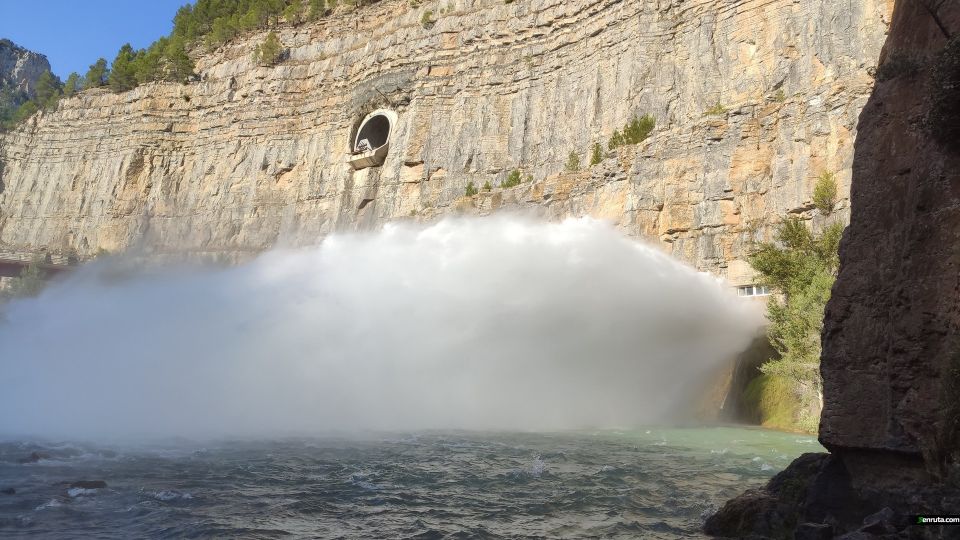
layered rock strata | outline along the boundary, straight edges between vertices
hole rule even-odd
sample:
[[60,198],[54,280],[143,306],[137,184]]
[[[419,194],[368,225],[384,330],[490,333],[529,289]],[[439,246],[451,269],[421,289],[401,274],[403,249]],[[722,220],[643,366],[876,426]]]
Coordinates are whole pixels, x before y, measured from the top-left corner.
[[[255,65],[250,54],[264,34],[251,35],[197,58],[198,82],[186,85],[153,82],[121,95],[94,89],[62,102],[56,111],[43,113],[1,139],[0,250],[70,252],[83,257],[138,245],[154,253],[183,252],[235,260],[277,245],[311,244],[332,231],[365,229],[395,219],[432,219],[445,215],[519,208],[553,219],[587,214],[611,220],[629,234],[650,239],[697,268],[750,281],[744,259],[750,241],[768,235],[771,223],[790,213],[821,221],[811,202],[812,185],[822,172],[836,173],[842,196],[839,213],[845,217],[856,121],[872,86],[876,60],[889,20],[893,0],[589,0],[471,1],[429,2],[416,9],[399,0],[390,0],[300,26],[286,25],[276,29],[290,57],[274,68]],[[398,113],[384,166],[354,171],[347,161],[355,126],[368,111],[383,107]],[[609,154],[600,165],[586,168],[591,144],[605,142],[634,115],[653,114],[658,124],[650,140]],[[497,187],[516,168],[528,179],[515,188]],[[578,154],[584,171],[563,173],[570,152]],[[493,188],[464,198],[467,183]],[[438,19],[425,27],[419,21],[428,8]]]

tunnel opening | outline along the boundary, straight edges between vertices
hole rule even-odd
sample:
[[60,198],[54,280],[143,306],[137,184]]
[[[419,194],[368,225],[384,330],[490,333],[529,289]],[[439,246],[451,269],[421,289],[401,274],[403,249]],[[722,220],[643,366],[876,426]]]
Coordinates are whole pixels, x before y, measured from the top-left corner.
[[350,165],[357,170],[369,167],[382,165],[388,152],[392,130],[397,117],[395,112],[381,109],[372,112],[364,117],[356,128],[355,135],[351,138],[352,142],[350,150]]
[[385,116],[381,115],[376,115],[366,120],[361,126],[357,134],[354,145],[354,151],[362,151],[376,149],[386,144],[389,138],[391,127],[389,119]]

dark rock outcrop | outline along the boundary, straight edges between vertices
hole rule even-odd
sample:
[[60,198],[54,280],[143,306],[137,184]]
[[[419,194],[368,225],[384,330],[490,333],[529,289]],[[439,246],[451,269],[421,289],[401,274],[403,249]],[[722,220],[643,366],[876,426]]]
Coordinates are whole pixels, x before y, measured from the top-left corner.
[[822,366],[825,400],[819,435],[824,446],[842,459],[858,489],[909,490],[935,485],[956,488],[960,482],[960,147],[950,137],[956,127],[951,122],[960,112],[960,1],[907,0],[896,4],[891,32],[881,56],[880,69],[891,63],[908,64],[879,81],[861,115],[853,169],[851,222],[841,246],[841,270],[825,314]]
[[841,270],[824,318],[822,369],[825,405],[820,426],[820,442],[832,453],[802,456],[761,490],[752,490],[731,501],[707,521],[705,531],[718,536],[768,538],[960,538],[960,528],[912,525],[909,515],[960,512],[960,141],[957,137],[960,114],[960,1],[902,0],[896,3],[891,31],[881,57],[876,86],[860,117],[853,169],[851,222],[841,245]]

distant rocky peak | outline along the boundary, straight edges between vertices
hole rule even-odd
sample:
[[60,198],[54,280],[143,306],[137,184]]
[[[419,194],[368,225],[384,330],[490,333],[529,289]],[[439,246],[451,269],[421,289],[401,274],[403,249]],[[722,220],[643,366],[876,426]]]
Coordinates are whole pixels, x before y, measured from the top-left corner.
[[0,90],[5,90],[15,93],[25,93],[29,96],[33,95],[37,79],[45,72],[50,70],[50,64],[44,55],[26,49],[17,45],[8,39],[0,39]]

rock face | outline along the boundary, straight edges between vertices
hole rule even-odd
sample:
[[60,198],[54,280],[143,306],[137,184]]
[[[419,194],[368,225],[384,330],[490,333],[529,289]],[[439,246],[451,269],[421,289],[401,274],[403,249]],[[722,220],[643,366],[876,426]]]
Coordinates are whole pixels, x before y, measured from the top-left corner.
[[[743,259],[750,240],[769,234],[769,224],[791,212],[820,222],[811,202],[812,185],[821,172],[836,172],[842,194],[848,193],[856,120],[873,84],[873,74],[892,8],[893,0],[704,0],[534,0],[514,2],[460,0],[412,9],[406,1],[390,0],[298,27],[284,26],[277,31],[290,56],[277,67],[256,66],[250,54],[264,34],[247,37],[197,59],[199,82],[187,85],[154,83],[117,96],[105,90],[84,91],[0,140],[4,189],[0,197],[0,250],[91,253],[140,245],[155,252],[183,251],[235,260],[277,244],[311,244],[332,231],[366,229],[393,219],[431,219],[443,215],[520,208],[551,219],[588,214],[614,221],[623,231],[659,242],[665,250],[703,270],[750,279]],[[384,166],[353,171],[346,155],[358,123],[367,112],[382,107],[398,113]],[[605,142],[633,116],[650,113],[658,122],[652,137],[638,146],[624,147],[587,171],[563,173],[571,151],[586,165],[592,144]],[[516,168],[533,178],[513,188],[496,187]],[[463,196],[468,181],[481,188],[488,180],[494,189],[469,198]],[[427,8],[439,18],[424,28],[419,19]]]
[[5,96],[32,96],[35,90],[35,84],[40,75],[50,70],[49,62],[44,55],[24,49],[7,39],[0,39],[0,92]]
[[820,466],[811,467],[813,458],[800,458],[784,473],[802,492],[786,492],[774,481],[763,490],[751,491],[732,501],[706,523],[709,533],[725,536],[779,536],[777,526],[788,522],[799,534],[848,533],[844,538],[954,538],[960,533],[955,526],[917,526],[906,518],[912,514],[956,513],[960,506],[960,227],[960,145],[955,135],[960,114],[960,2],[903,1],[896,4],[890,36],[883,50],[877,85],[860,119],[853,170],[851,223],[842,241],[840,274],[825,314],[822,365],[825,404],[820,426],[820,441],[832,454],[820,456]]
[[[901,462],[902,477],[886,477],[892,483],[960,473],[960,332],[960,149],[949,145],[957,140],[937,140],[943,129],[955,129],[952,120],[944,127],[931,105],[943,99],[952,104],[954,116],[960,113],[960,38],[948,42],[934,18],[916,2],[900,2],[895,14],[894,26],[883,52],[885,64],[912,61],[906,68],[892,69],[888,80],[879,82],[861,117],[854,167],[853,216],[841,247],[841,271],[826,313],[822,367],[826,400],[821,425],[821,440],[827,448],[849,460],[855,478],[870,476],[872,466],[886,467],[894,457]],[[960,36],[960,4],[940,1],[939,20],[954,36]]]

